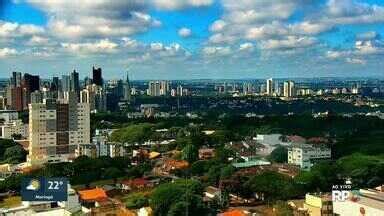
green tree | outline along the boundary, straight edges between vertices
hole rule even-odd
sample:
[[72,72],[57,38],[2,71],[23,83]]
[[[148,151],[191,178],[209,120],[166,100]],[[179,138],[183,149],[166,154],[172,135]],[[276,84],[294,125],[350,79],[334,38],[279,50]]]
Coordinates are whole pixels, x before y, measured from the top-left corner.
[[188,161],[190,163],[192,163],[198,159],[198,150],[195,145],[191,144],[189,144],[183,148],[182,153],[182,159]]
[[141,143],[147,140],[154,132],[152,129],[154,125],[153,124],[145,123],[135,125],[131,125],[127,127],[119,129],[113,132],[110,139],[115,142],[126,143],[137,143],[135,142]]
[[288,149],[286,147],[282,146],[279,146],[273,150],[269,156],[269,158],[272,162],[281,163],[286,163],[288,158]]
[[122,171],[115,167],[109,167],[105,169],[104,174],[104,178],[107,179],[112,179],[116,180],[118,177],[122,176]]
[[[150,197],[150,205],[154,211],[155,215],[159,216],[163,216],[180,212],[180,208],[181,209],[187,205],[193,207],[193,211],[199,212],[202,211],[202,206],[198,204],[202,196],[203,188],[200,182],[192,180],[179,180],[173,183],[166,183],[158,186],[153,192]],[[186,204],[178,203],[180,202],[187,202]]]
[[135,193],[130,195],[124,199],[126,204],[127,208],[132,209],[138,209],[145,206],[148,206],[149,202],[149,200],[147,196],[145,194],[141,193]]
[[265,198],[263,199],[267,201],[285,200],[289,198],[295,197],[297,195],[297,191],[294,186],[294,183],[292,179],[286,176],[276,172],[269,171],[252,177],[245,183],[245,187],[254,192],[260,196]]
[[27,152],[25,151],[21,145],[17,144],[17,145],[6,148],[3,156],[3,160],[8,163],[17,163],[24,162],[26,159]]

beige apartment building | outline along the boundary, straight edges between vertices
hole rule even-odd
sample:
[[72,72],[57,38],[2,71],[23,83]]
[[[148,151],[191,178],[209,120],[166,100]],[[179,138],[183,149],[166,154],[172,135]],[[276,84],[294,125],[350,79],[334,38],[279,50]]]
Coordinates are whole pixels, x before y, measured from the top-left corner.
[[30,143],[29,148],[29,153],[27,160],[30,165],[38,165],[44,163],[60,162],[67,161],[75,157],[75,151],[79,145],[90,143],[90,108],[88,103],[78,103],[76,93],[70,92],[67,97],[61,100],[49,99],[45,99],[41,102],[29,104],[29,139]]

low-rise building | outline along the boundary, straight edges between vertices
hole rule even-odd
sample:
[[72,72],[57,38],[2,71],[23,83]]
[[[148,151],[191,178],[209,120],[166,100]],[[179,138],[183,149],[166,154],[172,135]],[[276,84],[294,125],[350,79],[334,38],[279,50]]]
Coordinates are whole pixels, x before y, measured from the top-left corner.
[[313,166],[315,162],[321,160],[330,159],[331,157],[331,149],[323,145],[298,144],[294,144],[288,148],[288,163],[300,166],[303,170],[309,170]]
[[17,119],[19,120],[14,120],[7,122],[2,123],[0,126],[0,138],[7,139],[12,139],[13,137],[13,135],[18,135],[22,137],[20,138],[28,138],[28,124],[25,124],[21,121],[23,120]]
[[198,150],[199,159],[201,160],[205,160],[213,158],[215,155],[215,149],[207,148],[203,148]]

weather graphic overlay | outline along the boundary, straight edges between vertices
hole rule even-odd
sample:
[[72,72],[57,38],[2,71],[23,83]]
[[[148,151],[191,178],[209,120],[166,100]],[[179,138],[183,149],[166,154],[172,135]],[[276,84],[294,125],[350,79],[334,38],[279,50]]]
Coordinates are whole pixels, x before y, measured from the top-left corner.
[[22,180],[21,191],[21,196],[23,201],[67,201],[67,185],[68,183],[66,178],[25,178]]

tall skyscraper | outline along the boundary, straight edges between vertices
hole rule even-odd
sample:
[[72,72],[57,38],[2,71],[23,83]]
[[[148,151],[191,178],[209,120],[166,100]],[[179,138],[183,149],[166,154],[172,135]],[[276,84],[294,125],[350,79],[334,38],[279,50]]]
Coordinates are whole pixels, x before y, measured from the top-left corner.
[[73,91],[79,93],[80,89],[79,78],[79,73],[75,72],[77,71],[75,70],[71,73],[70,78],[70,91]]
[[99,86],[102,86],[103,84],[102,74],[102,70],[103,69],[99,68],[92,67],[92,72],[93,84],[95,84]]
[[46,163],[67,161],[75,156],[75,151],[78,145],[90,143],[90,124],[89,103],[78,103],[76,92],[69,92],[66,98],[62,100],[46,99],[42,102],[29,104],[29,154],[27,158],[27,162],[32,165],[38,165]]
[[296,96],[295,83],[292,81],[287,81],[285,82],[284,83],[284,97],[292,97]]
[[170,90],[169,82],[167,81],[160,81],[160,95],[168,95],[168,94]]
[[147,94],[151,96],[157,96],[168,95],[170,91],[170,85],[168,81],[162,80],[164,81],[150,81],[148,84]]
[[92,111],[106,111],[107,109],[106,93],[104,89],[102,87],[95,84],[91,84],[93,85],[87,85],[85,89],[80,92],[80,103],[89,103],[90,109]]
[[25,75],[24,73],[23,83],[23,87],[27,89],[27,92],[32,92],[36,91],[40,89],[40,80],[39,76],[29,75],[31,74],[26,73]]
[[27,73],[25,74],[24,74],[22,82],[23,92],[23,110],[27,110],[28,109],[28,105],[31,101],[31,93],[39,90],[40,88],[40,80],[39,76],[37,76],[31,75]]
[[22,85],[21,87],[22,82],[21,78],[22,76],[20,72],[13,72],[8,84],[7,91],[7,103],[10,107],[10,108],[18,111],[22,111],[23,109],[23,92]]
[[53,77],[50,90],[52,91],[56,91],[56,92],[60,90],[60,84],[59,77]]
[[177,95],[179,96],[183,96],[183,91],[184,93],[182,85],[178,85],[176,91]]
[[61,88],[62,92],[69,92],[70,90],[70,76],[66,75],[63,75],[61,81]]
[[12,77],[10,79],[10,85],[13,87],[20,87],[21,85],[21,80],[22,82],[21,78],[22,78],[21,72],[12,72]]
[[129,77],[128,71],[127,73],[126,80],[124,84],[124,100],[126,101],[130,101],[131,99],[131,89]]
[[150,96],[160,96],[161,94],[161,85],[160,81],[150,81],[148,84],[147,94]]
[[266,84],[266,94],[270,96],[274,95],[273,94],[273,79],[271,78],[269,79],[267,79]]

